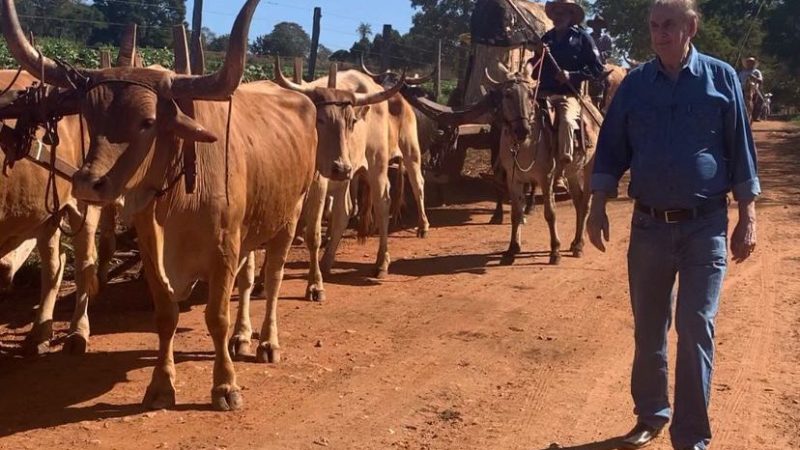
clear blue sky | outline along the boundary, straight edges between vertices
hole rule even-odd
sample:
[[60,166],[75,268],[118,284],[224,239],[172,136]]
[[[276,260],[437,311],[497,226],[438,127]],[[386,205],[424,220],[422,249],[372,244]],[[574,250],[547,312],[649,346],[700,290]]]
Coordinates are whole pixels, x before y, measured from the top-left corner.
[[[299,23],[310,35],[313,21],[313,9],[316,5],[322,8],[321,43],[332,50],[349,49],[353,43],[358,40],[356,29],[360,22],[370,23],[374,33],[380,33],[383,24],[390,24],[401,33],[406,33],[411,25],[411,18],[414,13],[410,0],[261,0],[251,26],[251,39],[259,35],[271,32],[275,24],[284,21]],[[204,0],[203,26],[218,34],[229,33],[236,14],[244,2],[243,0]],[[187,22],[191,23],[193,0],[187,0]]]

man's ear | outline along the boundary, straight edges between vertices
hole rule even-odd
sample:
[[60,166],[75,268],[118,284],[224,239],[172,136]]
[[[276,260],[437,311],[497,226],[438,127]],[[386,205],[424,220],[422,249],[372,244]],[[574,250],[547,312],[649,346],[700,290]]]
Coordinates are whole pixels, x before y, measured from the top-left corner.
[[179,137],[185,140],[191,141],[212,143],[218,140],[217,136],[207,130],[192,118],[183,113],[173,99],[160,102],[159,113],[159,121],[165,129],[173,132]]

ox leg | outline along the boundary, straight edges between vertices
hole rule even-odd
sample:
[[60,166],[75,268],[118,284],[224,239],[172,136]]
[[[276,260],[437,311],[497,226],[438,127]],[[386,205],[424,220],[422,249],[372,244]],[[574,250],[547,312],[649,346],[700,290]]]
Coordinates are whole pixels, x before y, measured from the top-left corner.
[[327,186],[328,182],[327,179],[318,175],[315,178],[311,186],[304,206],[302,215],[306,221],[305,238],[306,243],[309,253],[309,263],[308,285],[306,291],[306,300],[313,301],[325,301],[325,292],[319,260],[319,250],[321,243],[321,225],[326,199]]
[[37,239],[37,247],[41,260],[41,295],[39,307],[32,329],[26,338],[23,349],[26,354],[31,355],[43,354],[47,352],[52,334],[53,311],[62,279],[66,260],[65,255],[60,252],[60,242],[61,232],[57,227],[49,224],[44,225]]
[[590,195],[587,191],[588,184],[582,183],[581,182],[579,173],[568,178],[569,188],[576,214],[576,229],[574,239],[570,247],[570,251],[574,257],[580,257],[583,255],[584,243],[584,234],[586,219],[588,212]]
[[511,206],[511,235],[509,247],[503,257],[503,264],[513,264],[515,258],[521,251],[521,229],[524,221],[525,187],[524,183],[514,182],[509,179],[507,183]]
[[100,219],[101,211],[98,207],[90,206],[86,208],[85,216],[72,208],[67,208],[70,225],[71,229],[78,232],[73,238],[75,253],[76,304],[71,322],[69,332],[64,344],[63,351],[72,354],[85,354],[88,345],[90,333],[90,326],[88,312],[88,304],[97,296],[99,289],[97,271],[97,250],[95,244],[95,237]]
[[[158,280],[156,267],[151,260],[151,256],[146,252],[142,252],[142,260],[145,277],[147,281],[155,307],[156,327],[159,341],[159,345],[157,361],[152,374],[151,381],[147,389],[142,403],[148,409],[154,410],[173,407],[176,403],[176,393],[174,384],[176,375],[174,360],[174,336],[177,328],[179,315],[178,304],[170,300],[169,295]],[[137,231],[141,230],[137,226]]]
[[[209,279],[209,298],[205,313],[205,320],[215,348],[215,360],[213,374],[213,386],[211,392],[213,407],[218,410],[227,411],[240,409],[243,404],[241,391],[236,382],[236,377],[232,360],[227,346],[229,322],[229,310],[230,294],[237,274],[238,250],[233,243],[220,243],[228,257],[218,256],[221,265]],[[230,237],[238,243],[239,235]],[[293,235],[293,229],[289,235]]]
[[430,226],[425,209],[424,188],[424,178],[422,174],[419,148],[417,147],[416,152],[412,152],[412,155],[403,158],[403,164],[405,165],[415,199],[417,203],[418,215],[419,219],[418,224],[417,236],[421,238],[426,238]]
[[[268,271],[265,280],[265,286],[267,298],[266,316],[262,326],[259,344],[256,355],[256,361],[260,363],[279,363],[281,358],[278,330],[277,311],[279,293],[284,273],[284,266],[290,249],[295,223],[290,223],[271,240],[268,245],[266,266]],[[303,203],[299,203],[297,211],[298,216]]]
[[113,256],[116,251],[116,232],[117,210],[116,205],[110,205],[103,208],[100,214],[100,222],[99,226],[100,232],[98,258],[98,276],[100,289],[104,289],[110,280],[108,279]]
[[321,270],[324,275],[329,275],[335,262],[336,252],[343,234],[348,224],[352,208],[352,203],[349,186],[351,182],[348,181],[337,187],[333,196],[331,216],[329,224],[328,233],[329,238],[324,255],[321,262]]
[[255,282],[255,252],[249,252],[242,265],[237,276],[237,283],[239,292],[238,311],[236,323],[234,329],[233,335],[229,341],[229,351],[234,359],[239,360],[243,360],[253,354],[250,349],[252,333],[252,327],[250,313],[250,301]]
[[388,239],[390,202],[389,184],[388,177],[384,171],[374,179],[374,187],[371,191],[375,214],[375,219],[379,227],[380,242],[376,262],[376,268],[375,277],[379,279],[388,275],[389,267],[391,259],[388,249]]
[[542,185],[542,189],[544,205],[544,216],[549,228],[551,244],[549,264],[556,265],[560,263],[561,256],[560,253],[560,241],[557,230],[555,208],[555,195],[553,189],[553,185],[554,179],[551,173]]
[[[22,242],[0,259],[0,292],[12,289],[13,283],[13,279],[18,270],[22,267],[29,256],[37,244],[36,237]],[[11,247],[17,244],[16,240],[15,242],[7,242],[6,244]],[[0,255],[4,251],[0,248]]]

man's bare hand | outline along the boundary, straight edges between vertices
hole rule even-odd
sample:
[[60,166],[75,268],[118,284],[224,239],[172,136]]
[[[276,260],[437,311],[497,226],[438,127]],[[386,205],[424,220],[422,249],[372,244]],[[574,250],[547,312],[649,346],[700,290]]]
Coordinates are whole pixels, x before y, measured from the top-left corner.
[[610,227],[608,217],[606,211],[606,193],[596,192],[594,195],[587,223],[587,230],[590,242],[601,252],[606,252],[604,241],[608,243],[610,236]]
[[739,208],[739,220],[734,230],[731,240],[731,250],[733,255],[733,259],[737,264],[747,260],[755,249],[757,240],[756,225],[755,203],[751,201],[744,204],[740,203]]
[[556,79],[559,83],[564,84],[568,82],[569,80],[569,72],[565,70],[564,70],[557,72],[555,75]]

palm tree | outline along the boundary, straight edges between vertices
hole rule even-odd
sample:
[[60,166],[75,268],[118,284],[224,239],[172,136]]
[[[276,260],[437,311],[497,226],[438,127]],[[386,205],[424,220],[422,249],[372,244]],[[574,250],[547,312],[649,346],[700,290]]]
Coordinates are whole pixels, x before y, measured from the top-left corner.
[[369,36],[373,35],[373,32],[370,24],[361,22],[363,23],[360,23],[356,30],[360,37],[360,41],[368,40]]

